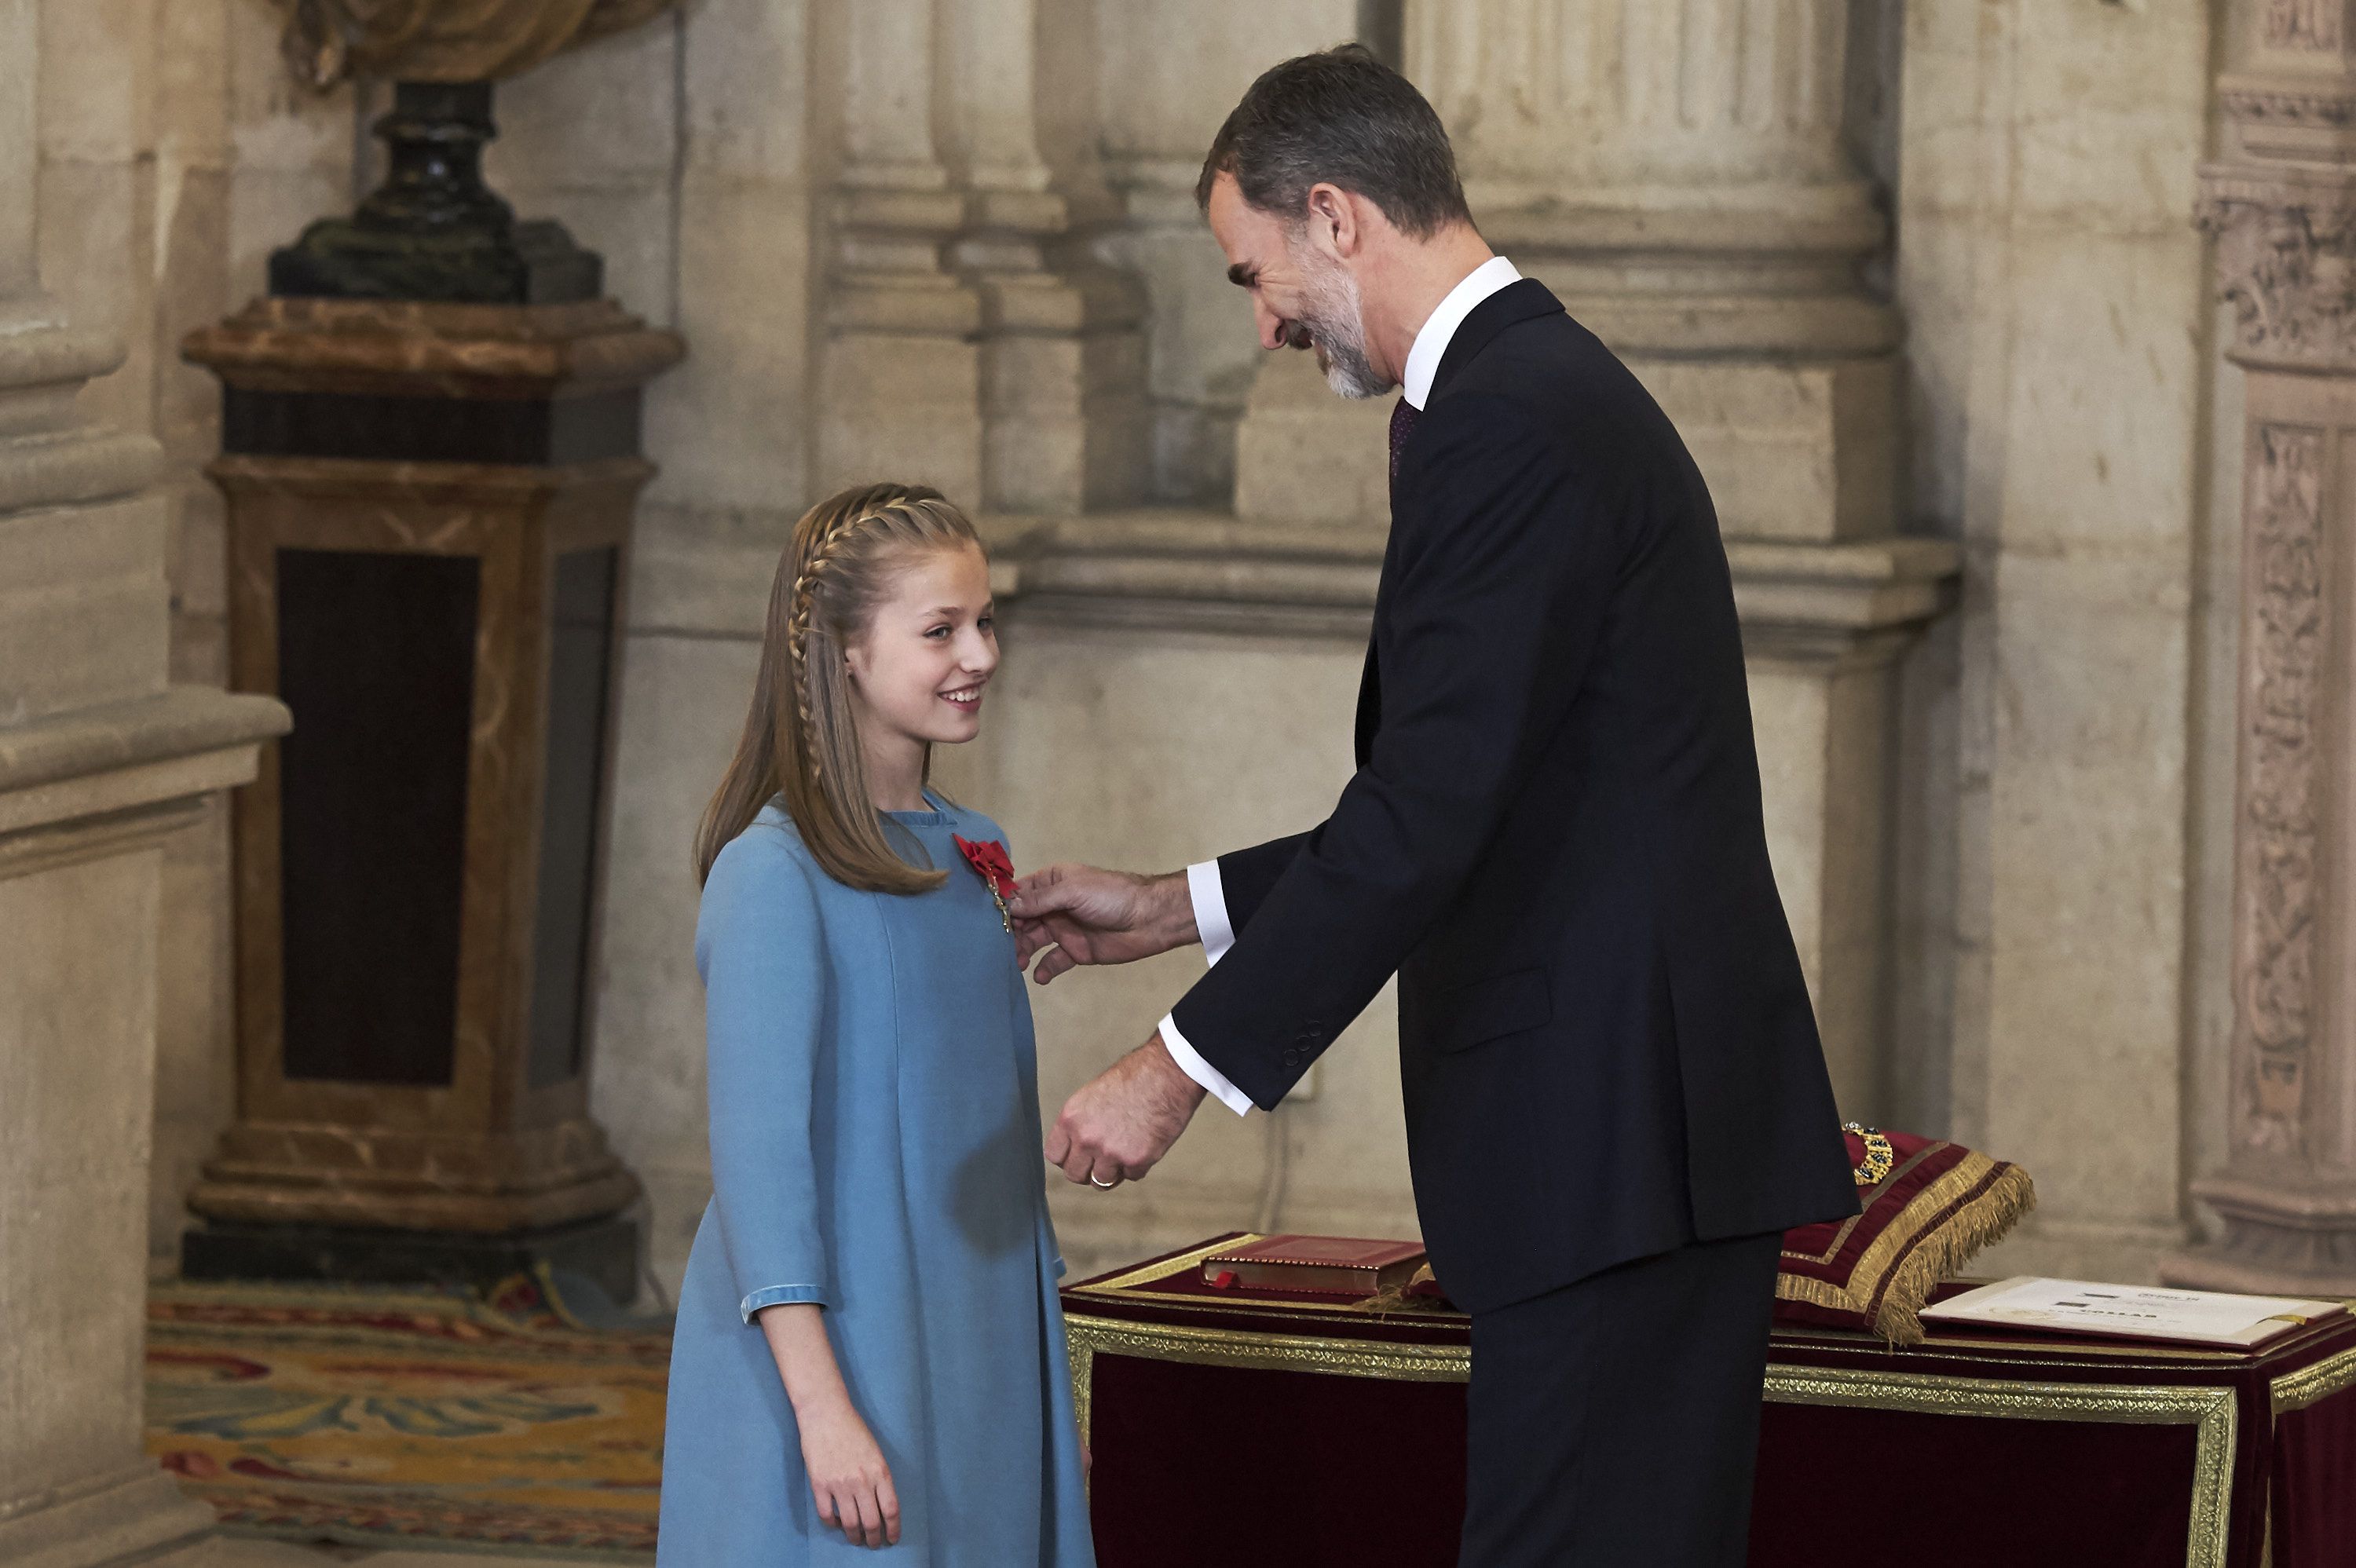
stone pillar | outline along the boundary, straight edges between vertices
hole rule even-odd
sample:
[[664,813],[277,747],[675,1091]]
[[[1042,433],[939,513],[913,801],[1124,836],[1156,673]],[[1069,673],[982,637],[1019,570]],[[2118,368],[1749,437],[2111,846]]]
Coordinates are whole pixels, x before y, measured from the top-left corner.
[[1912,517],[1965,544],[1968,564],[1961,607],[1907,670],[1901,1042],[1914,1097],[1899,1115],[2019,1162],[2036,1177],[2040,1208],[1981,1266],[1991,1272],[2146,1282],[2185,1238],[2186,1105],[2199,1078],[2186,1051],[2205,965],[2197,886],[2206,821],[2206,585],[2199,573],[2211,459],[2204,336],[2205,245],[2190,221],[2214,77],[2207,0],[2054,6],[2040,0],[1990,0],[1976,6],[1907,6],[1896,275],[1907,316]]
[[[1258,74],[1281,59],[1323,48],[1351,35],[1369,8],[1356,0],[1156,0],[1155,4],[1094,6],[1099,122],[1087,130],[1120,205],[1120,219],[1094,241],[1103,258],[1138,279],[1151,303],[1146,328],[1153,498],[1164,502],[1227,508],[1235,495],[1237,423],[1259,361],[1248,309],[1224,274],[1226,264],[1195,205],[1194,187],[1214,132]],[[1059,21],[1049,36],[1067,39],[1074,30]]]
[[[953,253],[980,304],[980,377],[983,432],[981,503],[994,510],[1064,514],[1137,503],[1145,494],[1147,453],[1142,292],[1133,280],[1087,255],[1075,240],[1077,179],[1068,166],[1060,178],[1043,155],[1038,77],[1052,35],[1069,37],[1071,16],[1044,16],[1039,0],[978,0],[951,8],[951,79],[969,200],[969,225]],[[1066,63],[1085,71],[1094,61]]]
[[2170,1282],[2227,1289],[2332,1296],[2356,1296],[2356,804],[2348,796],[2356,742],[2356,536],[2349,523],[2356,498],[2356,309],[2347,283],[2356,253],[2356,46],[2343,27],[2344,7],[2312,0],[2244,5],[2238,62],[2220,81],[2224,156],[2201,170],[2201,223],[2215,238],[2220,286],[2233,318],[2224,355],[2244,371],[2241,634],[2232,950],[2234,1004],[2227,1167],[2191,1187],[2224,1221],[2219,1238],[2169,1259],[2162,1272]]
[[[1842,136],[1848,0],[1700,0],[1682,5],[1628,5],[1599,0],[1410,0],[1405,16],[1406,69],[1449,125],[1475,216],[1492,246],[1549,286],[1632,367],[1671,415],[1712,485],[1743,613],[1773,856],[1845,1112],[1871,1120],[1886,1104],[1890,761],[1897,657],[1943,601],[1958,560],[1951,546],[1898,538],[1895,464],[1901,398],[1895,313],[1863,289],[1859,268],[1887,243],[1887,225]],[[1262,364],[1237,441],[1237,512],[1248,517],[1345,527],[1387,515],[1383,430],[1390,401],[1338,402],[1303,356],[1276,355]],[[1303,446],[1349,455],[1345,477],[1297,464]]]
[[952,269],[946,251],[965,223],[967,202],[950,185],[934,137],[936,29],[929,0],[857,0],[841,9],[841,146],[820,365],[815,497],[852,484],[888,478],[929,484],[968,501],[982,490],[982,432],[980,407],[980,299]]
[[19,1376],[0,1381],[0,1559],[25,1568],[71,1568],[161,1546],[210,1523],[142,1453],[142,1355],[163,840],[199,818],[206,796],[252,777],[258,742],[285,728],[278,703],[169,686],[165,510],[150,485],[159,457],[152,440],[84,423],[76,411],[80,389],[123,361],[118,347],[70,325],[37,283],[34,247],[37,85],[40,64],[39,8],[29,0],[0,2],[0,1317]]

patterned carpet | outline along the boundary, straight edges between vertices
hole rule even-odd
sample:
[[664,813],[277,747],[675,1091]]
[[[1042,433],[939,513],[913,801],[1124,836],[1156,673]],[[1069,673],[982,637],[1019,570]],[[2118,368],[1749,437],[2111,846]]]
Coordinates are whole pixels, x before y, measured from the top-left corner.
[[594,1329],[569,1317],[549,1291],[520,1276],[487,1299],[468,1293],[353,1287],[163,1283],[151,1292],[147,1359],[148,1448],[235,1531],[370,1546],[448,1542],[616,1562],[643,1562],[654,1549],[669,1342],[664,1332]]

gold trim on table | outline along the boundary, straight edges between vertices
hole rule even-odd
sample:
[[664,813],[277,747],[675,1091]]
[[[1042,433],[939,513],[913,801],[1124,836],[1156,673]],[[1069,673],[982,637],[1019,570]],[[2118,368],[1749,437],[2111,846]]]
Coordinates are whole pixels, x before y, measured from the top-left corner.
[[[1779,1403],[1836,1405],[1966,1416],[2197,1426],[2186,1568],[2224,1568],[2228,1543],[2236,1413],[2233,1390],[2218,1386],[2110,1386],[1801,1367],[1778,1363],[1768,1367],[1764,1398]],[[1416,1345],[1112,1319],[1072,1313],[1066,1321],[1076,1411],[1084,1443],[1092,1435],[1094,1357],[1100,1353],[1206,1365],[1419,1381],[1467,1381],[1471,1347]],[[2356,1382],[2356,1351],[2351,1349],[2275,1383],[2276,1410],[2300,1408]],[[1094,1289],[1110,1293],[1132,1279],[1163,1279],[1198,1263],[1225,1242],[1128,1274]]]
[[2356,1385],[2356,1348],[2351,1348],[2273,1381],[2270,1386],[2271,1412],[2276,1415],[2301,1410]]
[[1093,1360],[1098,1353],[1242,1369],[1286,1371],[1408,1381],[1468,1381],[1471,1349],[1465,1346],[1403,1346],[1371,1340],[1344,1339],[1108,1319],[1067,1314],[1066,1327],[1076,1417],[1084,1444],[1092,1433]]
[[2126,1387],[2005,1381],[1770,1365],[1765,1397],[1772,1403],[1844,1406],[1985,1417],[2198,1426],[2186,1568],[2222,1568],[2227,1560],[2236,1421],[2235,1395],[2230,1387],[2191,1385]]
[[1091,1295],[1130,1295],[1136,1285],[1159,1282],[1197,1267],[1213,1253],[1266,1239],[1261,1233],[1248,1232],[1216,1241],[1132,1269],[1109,1278],[1072,1287],[1073,1293]]
[[1427,1307],[1410,1298],[1404,1304],[1397,1293],[1341,1300],[1306,1300],[1285,1296],[1238,1295],[1225,1296],[1138,1288],[1194,1271],[1214,1254],[1267,1239],[1260,1233],[1246,1232],[1136,1268],[1105,1280],[1068,1287],[1066,1295],[1110,1297],[1130,1302],[1144,1302],[1186,1313],[1212,1314],[1266,1309],[1306,1315],[1339,1315],[1374,1320],[1462,1317],[1443,1307]]

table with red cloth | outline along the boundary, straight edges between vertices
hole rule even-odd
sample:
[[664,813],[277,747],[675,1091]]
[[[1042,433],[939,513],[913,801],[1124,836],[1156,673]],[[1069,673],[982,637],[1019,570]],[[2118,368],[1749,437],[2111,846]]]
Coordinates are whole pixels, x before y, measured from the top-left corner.
[[[1896,1350],[1867,1333],[1779,1322],[1772,1340],[1751,1541],[1753,1568],[1808,1568],[1871,1557],[1923,1568],[2067,1564],[2072,1568],[2344,1568],[2356,1563],[2356,1321],[2337,1317],[2252,1351],[1934,1327],[1923,1345]],[[1079,1416],[1094,1447],[1092,1509],[1101,1568],[1192,1568],[1211,1562],[1272,1568],[1452,1566],[1462,1509],[1470,1320],[1443,1305],[1212,1287],[1201,1276],[1205,1255],[1249,1235],[1237,1232],[1064,1288]]]

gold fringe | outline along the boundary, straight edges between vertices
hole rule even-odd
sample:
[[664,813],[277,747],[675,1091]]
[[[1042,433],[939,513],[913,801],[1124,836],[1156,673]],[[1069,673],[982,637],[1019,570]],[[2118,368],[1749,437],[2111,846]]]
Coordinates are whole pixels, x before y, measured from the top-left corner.
[[[2019,1166],[2006,1166],[1986,1189],[1954,1211],[1890,1269],[1873,1327],[1881,1337],[1897,1347],[1921,1343],[1926,1336],[1919,1315],[1933,1287],[1961,1271],[1983,1248],[2001,1238],[2036,1204],[2032,1180]],[[1776,1296],[1831,1309],[1863,1314],[1870,1298],[1818,1279],[1779,1274]],[[1851,1277],[1867,1285],[1883,1279],[1869,1255],[1861,1259]],[[1935,1198],[1944,1180],[1915,1198],[1909,1210]],[[1901,1234],[1879,1237],[1868,1253],[1884,1251],[1884,1243],[1903,1243]]]

